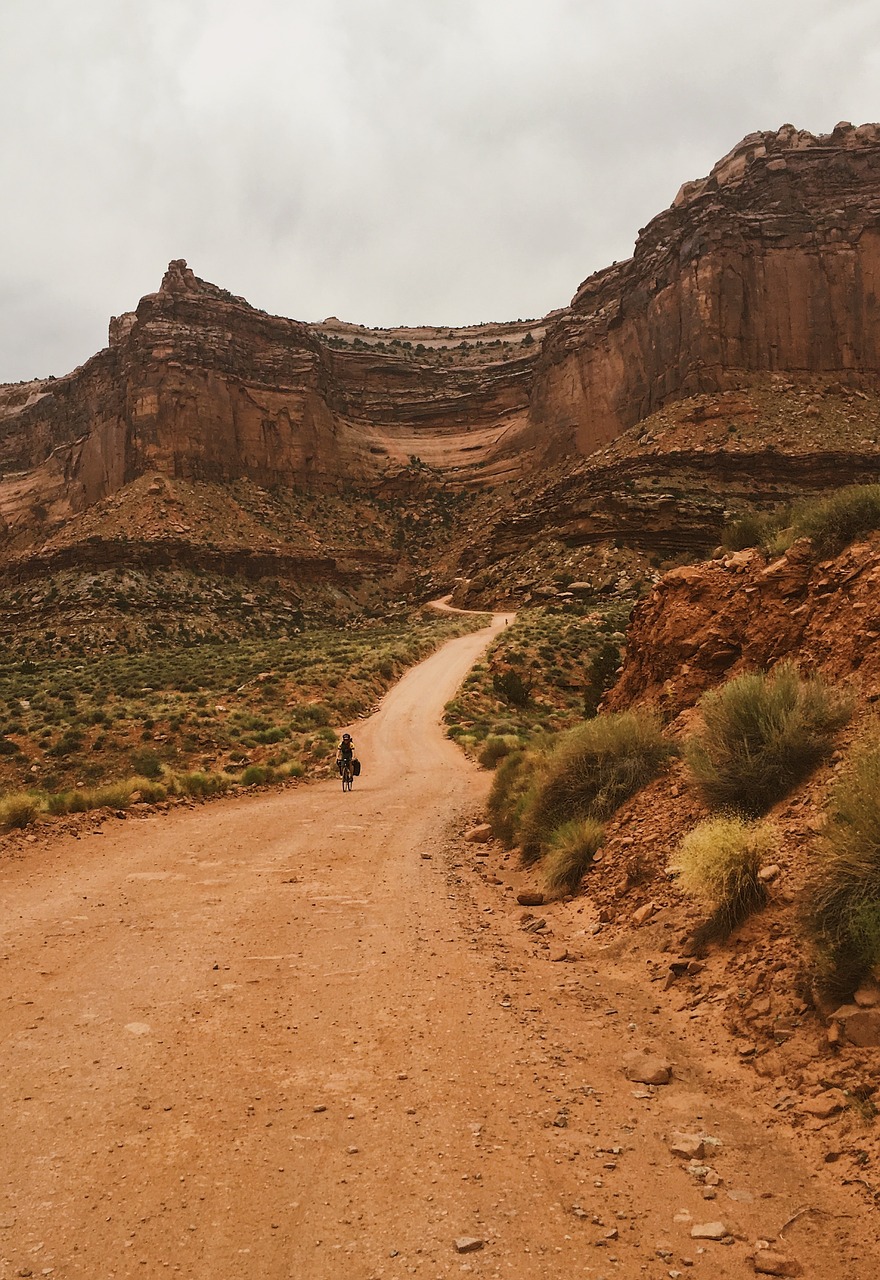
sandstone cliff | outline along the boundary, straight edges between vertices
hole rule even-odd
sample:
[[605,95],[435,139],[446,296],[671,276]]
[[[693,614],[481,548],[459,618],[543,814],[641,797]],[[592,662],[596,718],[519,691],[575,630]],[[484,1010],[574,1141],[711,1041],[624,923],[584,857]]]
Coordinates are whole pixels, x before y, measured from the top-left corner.
[[[65,377],[0,389],[0,545],[25,550],[70,518],[147,472],[223,484],[245,477],[267,488],[335,493],[353,487],[391,496],[406,491],[414,478],[456,488],[498,485],[536,474],[547,463],[591,453],[662,406],[691,395],[739,387],[758,374],[832,377],[844,386],[875,388],[880,374],[880,126],[839,126],[828,136],[815,137],[789,127],[749,136],[703,180],[684,186],[672,206],[640,233],[632,259],[593,276],[578,289],[571,306],[540,321],[460,329],[368,330],[332,319],[316,326],[268,315],[222,289],[198,279],[181,260],[171,263],[158,292],[142,299],[135,311],[111,321],[109,347]],[[532,536],[528,518],[516,533]]]
[[593,276],[580,286],[568,311],[549,328],[530,406],[533,420],[547,436],[574,440],[580,453],[588,453],[673,398],[738,386],[745,375],[758,372],[833,373],[852,385],[876,386],[880,365],[880,125],[842,126],[819,138],[786,125],[777,131],[752,134],[716,165],[707,179],[684,185],[672,206],[641,231],[632,259]]

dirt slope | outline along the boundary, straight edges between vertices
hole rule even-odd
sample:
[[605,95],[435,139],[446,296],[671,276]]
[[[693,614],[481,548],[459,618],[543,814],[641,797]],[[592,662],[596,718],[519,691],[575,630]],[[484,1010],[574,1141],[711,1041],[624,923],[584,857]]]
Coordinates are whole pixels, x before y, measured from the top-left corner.
[[[15,1276],[236,1278],[353,1280],[462,1274],[534,1278],[751,1275],[750,1244],[787,1226],[782,1244],[814,1276],[864,1280],[875,1271],[860,1203],[809,1167],[768,1118],[737,1064],[692,1042],[662,1018],[649,984],[606,961],[556,964],[519,929],[515,873],[492,885],[459,833],[480,805],[487,784],[436,728],[442,707],[502,619],[492,629],[455,641],[407,676],[355,735],[365,774],[350,796],[330,783],[98,826],[80,839],[9,842],[2,852],[0,1151],[0,1280]],[[721,1140],[706,1159],[721,1175],[717,1191],[707,1190],[668,1149],[668,1136],[679,1127]],[[657,1089],[626,1081],[619,1066],[626,1050],[648,1044],[673,1059],[673,1083]],[[729,1233],[727,1245],[690,1238],[692,1224],[720,1221]],[[582,903],[555,912],[575,940]],[[486,1242],[477,1253],[456,1252],[461,1236]]]

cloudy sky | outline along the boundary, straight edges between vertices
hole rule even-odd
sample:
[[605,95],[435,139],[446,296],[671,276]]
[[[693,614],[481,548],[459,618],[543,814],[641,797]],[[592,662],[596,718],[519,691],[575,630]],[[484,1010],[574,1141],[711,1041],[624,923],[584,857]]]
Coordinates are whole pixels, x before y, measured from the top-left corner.
[[371,325],[468,323],[539,316],[567,301],[589,273],[630,255],[639,228],[671,202],[681,182],[703,176],[744,134],[789,123],[823,134],[841,120],[880,120],[880,7],[875,0],[311,0],[2,0],[0,7],[0,382],[68,371],[106,344],[106,321],[157,287],[169,258],[185,257],[195,272],[269,311],[305,320],[336,316]]

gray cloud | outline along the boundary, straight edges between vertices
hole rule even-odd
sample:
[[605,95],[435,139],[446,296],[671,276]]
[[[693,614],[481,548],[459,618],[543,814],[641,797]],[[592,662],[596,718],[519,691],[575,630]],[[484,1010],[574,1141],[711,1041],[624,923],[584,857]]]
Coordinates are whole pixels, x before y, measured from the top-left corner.
[[670,202],[682,181],[701,176],[746,133],[784,123],[827,133],[839,119],[875,120],[880,67],[880,17],[872,0],[744,0],[736,6],[708,0],[440,0],[96,0],[6,0],[0,12],[0,164],[4,193],[0,208],[4,268],[0,282],[0,381],[66,371],[104,344],[107,319],[155,288],[170,257],[185,256],[195,271],[269,310],[311,321],[331,314],[368,324],[472,322],[541,314],[566,302],[587,274],[631,253],[637,230]]

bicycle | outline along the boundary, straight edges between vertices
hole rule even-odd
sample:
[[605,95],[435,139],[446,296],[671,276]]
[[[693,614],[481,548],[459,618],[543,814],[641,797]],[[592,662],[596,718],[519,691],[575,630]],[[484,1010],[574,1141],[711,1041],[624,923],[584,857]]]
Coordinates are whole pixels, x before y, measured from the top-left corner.
[[340,770],[342,782],[342,788],[344,792],[352,790],[353,778],[354,777],[352,763],[351,759],[346,758],[342,761]]

